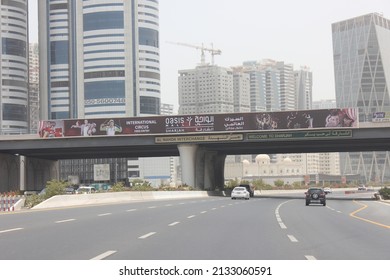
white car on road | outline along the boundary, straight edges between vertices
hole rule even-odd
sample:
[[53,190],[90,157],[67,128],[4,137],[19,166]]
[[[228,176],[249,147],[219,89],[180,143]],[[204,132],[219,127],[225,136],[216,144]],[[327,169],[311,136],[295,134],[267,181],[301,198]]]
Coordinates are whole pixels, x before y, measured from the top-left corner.
[[231,195],[231,199],[235,199],[240,198],[248,200],[250,196],[250,194],[245,187],[235,187],[232,191]]
[[329,187],[325,187],[324,190],[325,193],[327,194],[332,193],[332,189]]

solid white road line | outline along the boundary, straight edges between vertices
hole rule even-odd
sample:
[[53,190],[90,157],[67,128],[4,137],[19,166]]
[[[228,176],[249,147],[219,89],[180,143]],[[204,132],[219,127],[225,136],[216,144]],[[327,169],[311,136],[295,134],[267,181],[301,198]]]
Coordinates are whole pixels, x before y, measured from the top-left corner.
[[168,225],[170,226],[174,226],[180,223],[181,222],[174,222],[170,224]]
[[2,233],[5,233],[15,231],[21,230],[24,228],[13,228],[15,229],[11,229],[0,231],[0,235]]
[[315,260],[317,259],[313,256],[309,255],[305,255],[305,258],[308,260]]
[[63,220],[57,221],[54,223],[64,223],[74,221],[77,219],[66,219],[68,220]]
[[151,232],[142,236],[138,237],[138,239],[145,239],[157,233],[155,232]]
[[90,260],[100,260],[104,259],[113,254],[117,252],[118,251],[108,251],[95,257]]

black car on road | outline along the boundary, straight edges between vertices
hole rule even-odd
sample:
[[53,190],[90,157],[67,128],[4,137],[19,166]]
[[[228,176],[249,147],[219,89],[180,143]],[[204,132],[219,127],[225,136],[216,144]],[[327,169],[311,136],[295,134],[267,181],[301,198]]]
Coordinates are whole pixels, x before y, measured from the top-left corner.
[[241,184],[237,187],[245,187],[248,192],[249,192],[250,196],[250,197],[254,197],[254,187],[252,185],[248,184]]
[[314,188],[310,188],[305,192],[305,196],[306,206],[307,206],[312,203],[323,204],[321,205],[326,206],[326,195],[325,191],[321,188],[316,188],[312,187]]

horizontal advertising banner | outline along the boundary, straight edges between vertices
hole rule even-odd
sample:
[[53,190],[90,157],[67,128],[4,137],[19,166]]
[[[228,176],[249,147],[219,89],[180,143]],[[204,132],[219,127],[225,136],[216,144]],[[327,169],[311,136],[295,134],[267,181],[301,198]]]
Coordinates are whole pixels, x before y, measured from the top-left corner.
[[208,132],[229,132],[275,130],[287,130],[319,128],[354,128],[358,127],[358,113],[357,108],[346,108],[342,109],[329,109],[294,111],[268,112],[240,113],[214,114],[188,115],[154,116],[146,117],[122,118],[94,119],[52,120],[40,121],[39,135],[43,138],[70,137],[82,136],[87,137],[107,135],[107,136],[126,135],[161,134],[203,133]]

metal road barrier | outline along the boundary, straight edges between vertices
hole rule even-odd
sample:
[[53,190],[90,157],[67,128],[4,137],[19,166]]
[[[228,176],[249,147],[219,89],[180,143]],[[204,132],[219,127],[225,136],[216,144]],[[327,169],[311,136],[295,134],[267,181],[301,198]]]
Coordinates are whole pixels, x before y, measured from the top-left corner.
[[12,193],[0,193],[0,212],[13,211],[15,211],[15,205],[21,197],[21,196],[11,192]]

